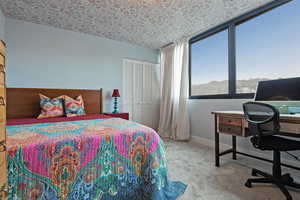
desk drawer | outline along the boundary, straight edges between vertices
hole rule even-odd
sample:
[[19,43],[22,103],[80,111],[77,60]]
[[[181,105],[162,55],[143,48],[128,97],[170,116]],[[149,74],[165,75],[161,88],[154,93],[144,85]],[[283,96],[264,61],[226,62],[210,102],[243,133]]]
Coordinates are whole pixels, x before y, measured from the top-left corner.
[[238,118],[234,118],[224,117],[220,116],[222,117],[219,117],[219,123],[224,125],[237,126],[241,127],[242,125],[242,119]]
[[289,123],[281,122],[280,124],[281,128],[280,131],[286,133],[288,133],[299,134],[300,137],[300,125],[300,124]]
[[222,133],[231,134],[229,135],[243,136],[242,129],[242,127],[240,126],[236,126],[226,125],[220,124],[219,127],[219,132]]

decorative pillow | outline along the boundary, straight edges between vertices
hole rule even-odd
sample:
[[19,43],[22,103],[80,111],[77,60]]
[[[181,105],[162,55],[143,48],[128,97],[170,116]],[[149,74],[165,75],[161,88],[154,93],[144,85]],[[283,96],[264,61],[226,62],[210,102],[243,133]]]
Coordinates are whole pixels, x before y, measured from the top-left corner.
[[60,117],[64,115],[64,111],[63,106],[64,97],[62,96],[57,97],[52,99],[42,94],[39,94],[40,98],[40,102],[41,114],[37,117],[38,119],[56,117]]
[[71,117],[76,116],[85,115],[84,104],[82,96],[80,95],[75,99],[72,98],[65,95],[64,99],[65,107],[65,112],[67,116],[67,117]]

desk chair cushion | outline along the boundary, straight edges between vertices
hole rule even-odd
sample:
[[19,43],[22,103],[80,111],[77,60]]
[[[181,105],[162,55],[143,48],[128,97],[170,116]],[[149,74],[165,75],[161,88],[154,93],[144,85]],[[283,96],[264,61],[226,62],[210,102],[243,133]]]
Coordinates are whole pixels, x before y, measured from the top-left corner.
[[[289,151],[300,150],[300,141],[291,140],[286,138],[275,136],[263,136],[260,138],[260,142],[259,149],[264,150],[283,151]],[[254,145],[258,143],[259,139],[255,136],[251,138],[251,141]]]

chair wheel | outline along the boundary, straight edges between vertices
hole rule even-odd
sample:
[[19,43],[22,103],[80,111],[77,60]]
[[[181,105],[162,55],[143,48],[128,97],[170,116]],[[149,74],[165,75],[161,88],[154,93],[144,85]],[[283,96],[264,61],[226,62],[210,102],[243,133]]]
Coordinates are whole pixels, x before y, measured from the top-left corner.
[[293,183],[294,181],[294,179],[289,175],[291,174],[286,174],[282,176],[282,180],[286,182],[287,183]]
[[249,181],[248,180],[245,184],[246,187],[251,188],[252,186],[251,182]]
[[252,170],[252,176],[258,176],[257,172],[254,170]]

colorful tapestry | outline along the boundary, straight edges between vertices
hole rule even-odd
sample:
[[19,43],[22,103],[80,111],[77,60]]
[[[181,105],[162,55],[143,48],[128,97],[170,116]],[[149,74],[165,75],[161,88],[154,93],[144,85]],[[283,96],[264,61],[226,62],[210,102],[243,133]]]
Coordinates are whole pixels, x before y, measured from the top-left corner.
[[65,95],[64,99],[65,103],[65,112],[67,117],[72,117],[76,116],[85,115],[84,104],[84,103],[83,99],[81,95],[74,99]]
[[41,113],[38,117],[38,119],[54,117],[59,117],[64,115],[63,104],[63,96],[57,97],[52,99],[44,95],[40,94],[39,93],[40,99],[40,103]]
[[136,123],[117,118],[103,119],[36,124],[7,126],[9,199],[10,200],[123,200],[174,200],[185,191],[186,185],[180,182],[173,182],[168,179],[166,161],[163,141],[154,130]]

